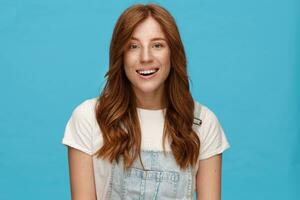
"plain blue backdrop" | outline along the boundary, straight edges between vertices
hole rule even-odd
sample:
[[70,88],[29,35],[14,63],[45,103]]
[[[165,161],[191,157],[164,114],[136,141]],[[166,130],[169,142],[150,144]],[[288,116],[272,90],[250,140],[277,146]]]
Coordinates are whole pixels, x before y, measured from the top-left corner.
[[[296,199],[300,188],[300,135],[300,109],[299,105],[300,95],[300,57],[299,0],[255,0],[249,1],[229,0],[225,1],[217,0],[179,1],[155,1],[169,10],[176,19],[186,50],[193,97],[214,111],[220,121],[232,148],[223,153],[222,200],[269,200]],[[108,68],[108,53],[111,36],[116,20],[124,9],[135,3],[144,3],[149,1],[103,1],[89,0],[85,1],[57,0],[0,0],[0,89],[1,93],[0,108],[0,200],[27,199],[35,200],[70,199],[70,190],[66,147],[61,144],[65,125],[73,109],[84,100],[99,95],[104,83],[104,75]]]

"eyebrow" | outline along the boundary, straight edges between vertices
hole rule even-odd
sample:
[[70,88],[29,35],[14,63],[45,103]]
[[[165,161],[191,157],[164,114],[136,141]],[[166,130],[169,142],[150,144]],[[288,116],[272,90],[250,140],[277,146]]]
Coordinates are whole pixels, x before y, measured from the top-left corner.
[[[161,37],[154,37],[156,38],[152,38],[151,41],[164,40],[165,41],[167,40]],[[131,37],[131,40],[135,40],[139,41],[139,39],[135,37]]]

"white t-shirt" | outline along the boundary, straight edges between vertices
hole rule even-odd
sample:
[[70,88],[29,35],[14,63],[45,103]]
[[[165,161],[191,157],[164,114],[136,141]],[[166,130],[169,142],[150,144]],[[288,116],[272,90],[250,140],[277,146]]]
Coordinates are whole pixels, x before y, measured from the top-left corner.
[[[70,146],[90,155],[91,155],[98,151],[103,143],[101,135],[101,131],[97,123],[95,116],[95,108],[97,97],[85,100],[75,108],[65,128],[64,136],[62,140],[62,144]],[[205,106],[196,101],[195,102],[194,117],[203,120],[201,125],[193,125],[193,130],[198,134],[201,143],[200,148],[199,158],[195,169],[197,169],[200,160],[206,159],[222,152],[230,147],[230,146],[222,128],[215,114]],[[156,150],[163,151],[162,143],[164,122],[163,110],[152,110],[137,108],[141,129],[142,138],[141,147],[142,150]],[[97,199],[102,200],[105,196],[108,189],[111,168],[111,164],[107,160],[99,159],[98,160],[94,154],[93,159],[93,164],[96,188],[97,195]],[[170,151],[170,147],[166,139],[166,151]],[[197,170],[194,171],[194,178],[195,178]],[[195,190],[195,183],[193,186],[193,190]],[[196,124],[199,122],[196,118]]]

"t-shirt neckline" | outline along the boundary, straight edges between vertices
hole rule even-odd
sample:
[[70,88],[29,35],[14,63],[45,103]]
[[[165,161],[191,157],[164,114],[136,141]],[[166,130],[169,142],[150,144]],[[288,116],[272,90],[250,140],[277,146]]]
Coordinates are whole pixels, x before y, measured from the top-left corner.
[[139,110],[145,112],[160,112],[166,110],[166,108],[160,109],[148,109],[137,107],[136,106],[137,110]]

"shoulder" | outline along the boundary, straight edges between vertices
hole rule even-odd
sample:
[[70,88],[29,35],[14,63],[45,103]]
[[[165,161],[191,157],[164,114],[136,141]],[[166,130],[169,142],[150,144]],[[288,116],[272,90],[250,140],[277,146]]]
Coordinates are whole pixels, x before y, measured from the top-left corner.
[[94,151],[94,145],[96,121],[95,114],[95,107],[97,99],[93,98],[91,99],[87,99],[79,103],[74,109],[69,119],[65,128],[64,136],[62,142],[64,144],[80,150],[91,155]]
[[88,99],[87,99],[79,103],[74,109],[72,114],[77,117],[83,117],[92,118],[95,113],[95,108],[97,100],[97,97],[92,98]]
[[215,113],[209,108],[205,105],[195,100],[194,101],[194,119],[200,119],[201,121],[201,125],[204,126],[205,124],[212,123],[217,123],[218,121],[218,119]]
[[97,126],[95,107],[97,102],[97,98],[95,97],[96,98],[92,98],[81,101],[74,109],[71,116],[70,121],[69,123],[78,130],[82,132],[82,134],[93,136]]
[[195,100],[194,113],[194,126],[193,124],[194,129],[202,140],[203,140],[210,137],[214,137],[220,134],[223,130],[220,122],[214,111],[205,105],[196,101]]
[[200,126],[195,125],[195,131],[198,135],[201,143],[200,150],[199,158],[200,160],[208,158],[219,153],[221,153],[230,147],[229,143],[219,120],[215,113],[209,108],[206,106],[198,102],[195,102],[195,118],[199,117],[202,121],[202,122]]

